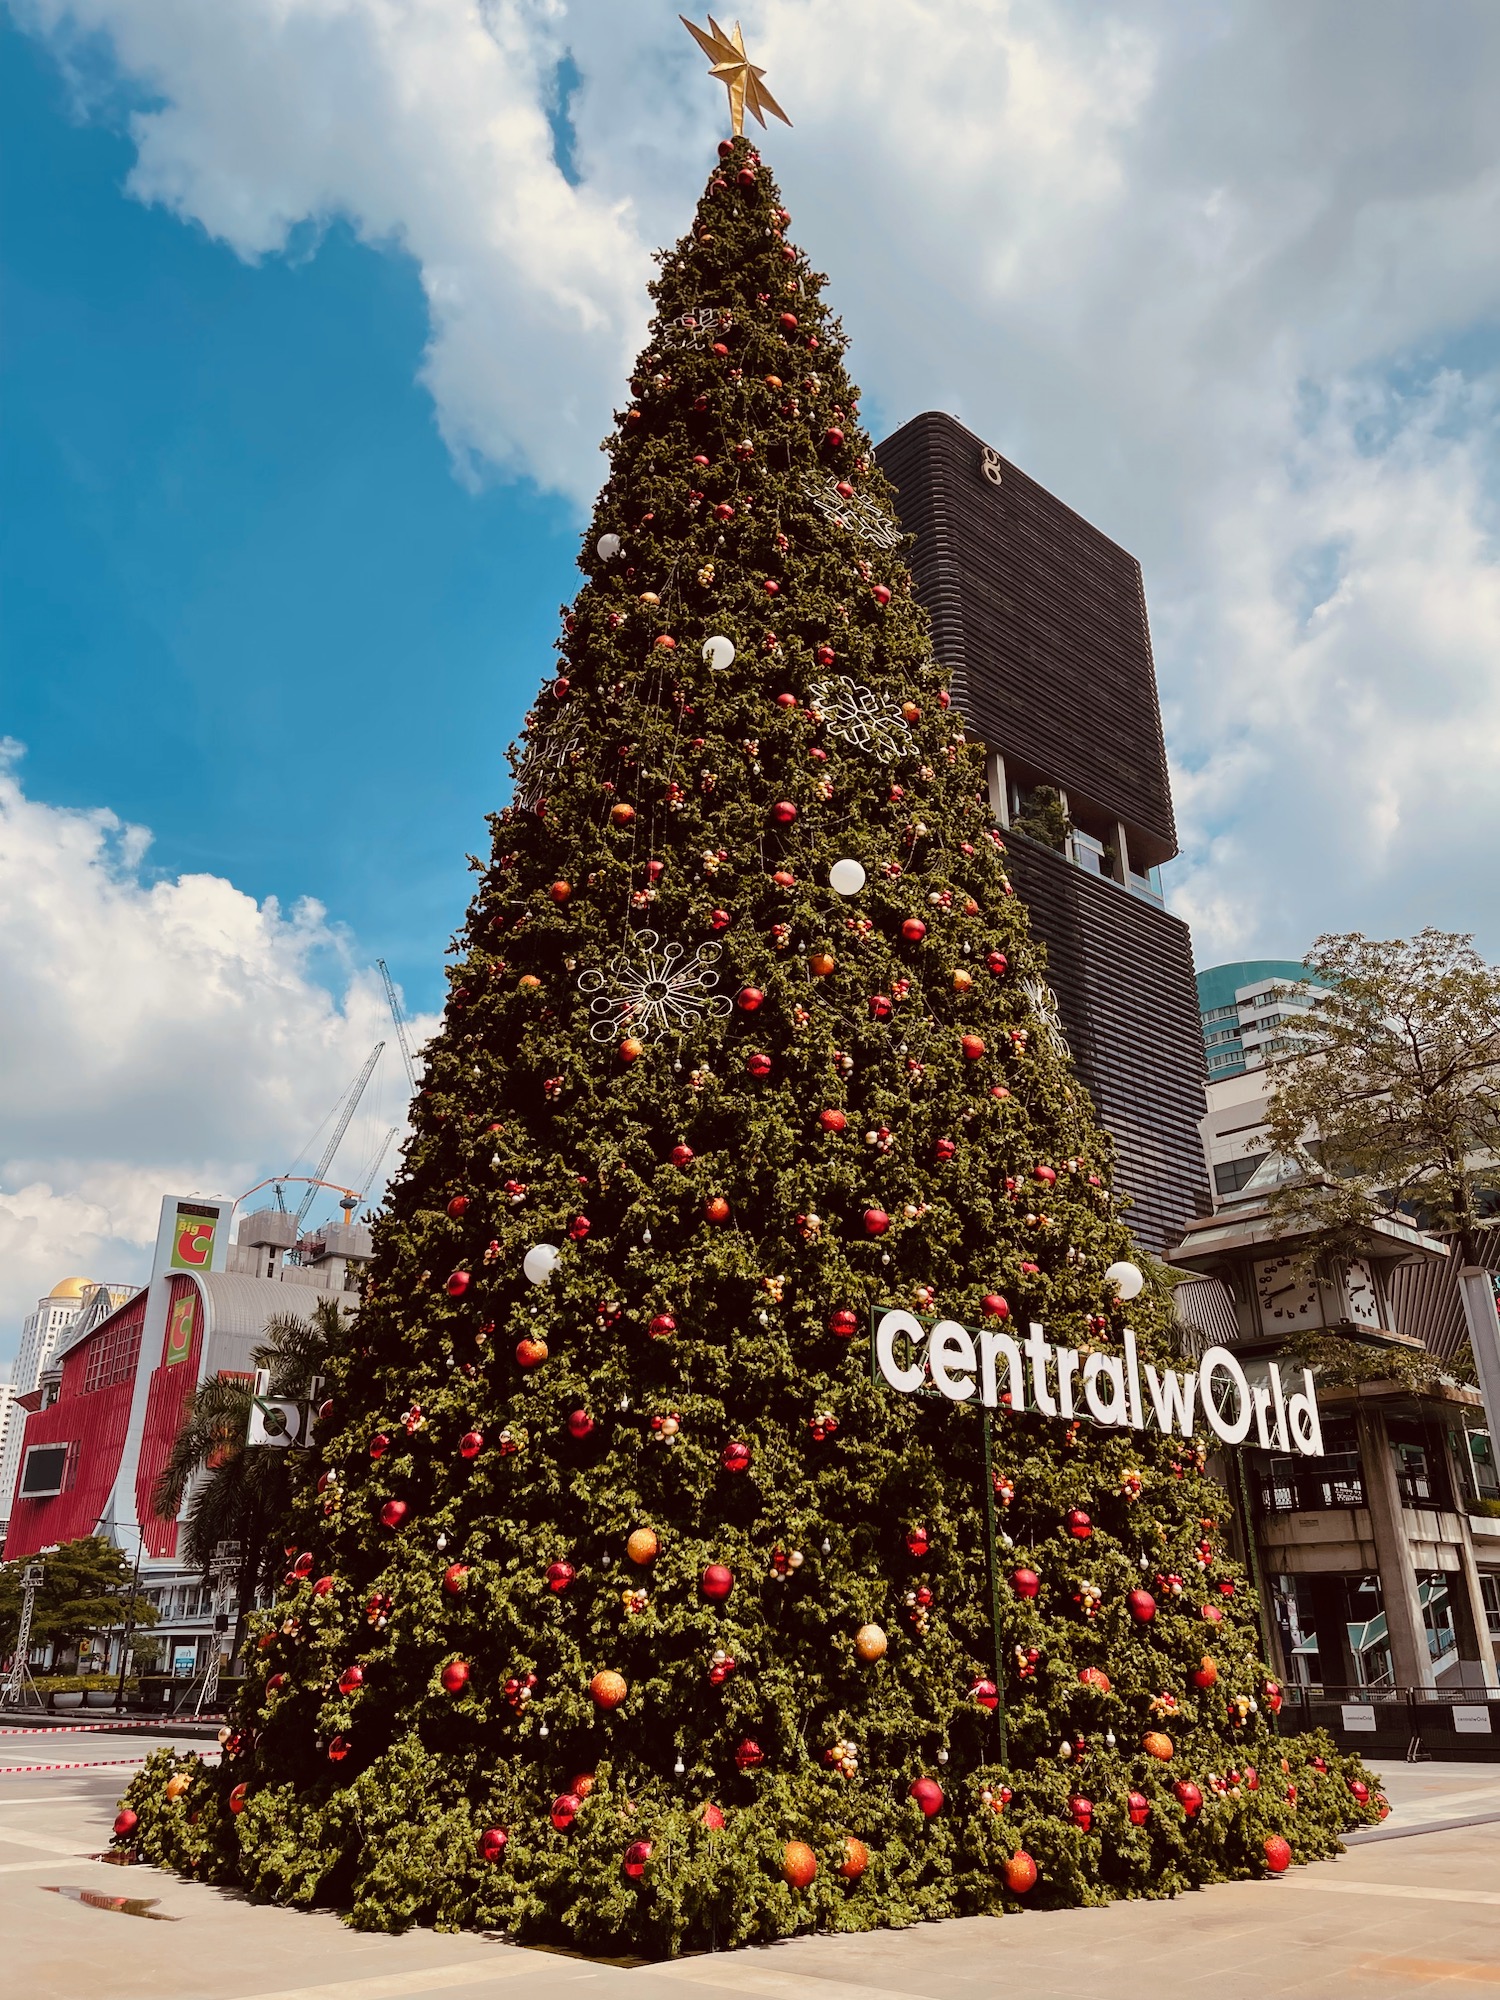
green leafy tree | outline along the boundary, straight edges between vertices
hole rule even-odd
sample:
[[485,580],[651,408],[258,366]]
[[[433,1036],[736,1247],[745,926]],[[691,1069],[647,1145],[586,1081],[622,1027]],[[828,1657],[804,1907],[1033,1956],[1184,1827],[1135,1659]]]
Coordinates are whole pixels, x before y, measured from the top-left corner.
[[[154,1505],[160,1517],[175,1518],[187,1499],[183,1538],[183,1558],[207,1576],[220,1544],[237,1544],[241,1553],[237,1587],[238,1614],[233,1651],[238,1652],[244,1619],[259,1588],[273,1586],[284,1568],[283,1545],[297,1492],[310,1476],[306,1455],[297,1449],[247,1445],[253,1397],[250,1383],[239,1377],[216,1376],[201,1383],[188,1406],[154,1491]],[[269,1393],[276,1398],[305,1399],[324,1370],[330,1352],[340,1346],[345,1315],[337,1298],[317,1298],[308,1317],[287,1311],[269,1318],[263,1343],[253,1351],[254,1365],[270,1374]]]
[[0,1655],[11,1656],[18,1637],[23,1596],[22,1576],[33,1561],[43,1564],[44,1580],[34,1604],[30,1641],[33,1646],[50,1643],[60,1652],[77,1646],[88,1637],[130,1621],[139,1626],[155,1623],[156,1610],[144,1596],[132,1593],[132,1566],[115,1546],[103,1536],[91,1535],[61,1545],[50,1553],[0,1566]]
[[[471,1923],[594,1949],[662,1951],[1004,1908],[1014,1853],[1035,1858],[1038,1899],[1087,1903],[1264,1869],[1266,1839],[1288,1834],[1300,1858],[1332,1852],[1339,1827],[1366,1816],[1329,1745],[1273,1737],[1251,1601],[1217,1524],[1226,1506],[1192,1445],[1003,1413],[989,1482],[978,1410],[875,1385],[864,1330],[876,1304],[1019,1324],[1119,1355],[1125,1317],[1103,1274],[1132,1247],[1109,1190],[1110,1151],[1075,1075],[1025,995],[1040,967],[985,799],[983,763],[950,702],[844,363],[845,342],[763,164],[744,141],[725,147],[686,237],[662,259],[653,324],[581,557],[583,573],[470,909],[352,1348],[333,1364],[322,1455],[335,1484],[300,1504],[300,1581],[264,1621],[240,1725],[221,1770],[167,1803],[158,1761],[131,1791],[142,1851],[297,1905],[339,1899],[363,1927]],[[987,1494],[1001,1512],[1007,1762],[1000,1759],[985,1527]],[[1153,1290],[1135,1316],[1145,1352],[1167,1353],[1170,1307]],[[1129,1609],[1143,1583],[1159,1594],[1150,1622]],[[1142,1747],[1170,1727],[1170,1764]]]
[[[1322,935],[1305,961],[1329,983],[1309,1021],[1274,1067],[1266,1124],[1272,1151],[1299,1170],[1272,1189],[1268,1205],[1280,1221],[1305,1232],[1305,1260],[1354,1254],[1371,1222],[1384,1218],[1413,1221],[1448,1238],[1461,1262],[1480,1262],[1482,1237],[1500,1198],[1500,969],[1486,963],[1469,937],[1428,928],[1409,940],[1370,940],[1358,933]],[[1370,1373],[1368,1347],[1355,1339],[1319,1333],[1294,1342],[1330,1381],[1358,1381]],[[1381,1368],[1417,1387],[1455,1366],[1426,1355],[1382,1353]],[[1472,1379],[1472,1362],[1466,1351],[1455,1365]]]

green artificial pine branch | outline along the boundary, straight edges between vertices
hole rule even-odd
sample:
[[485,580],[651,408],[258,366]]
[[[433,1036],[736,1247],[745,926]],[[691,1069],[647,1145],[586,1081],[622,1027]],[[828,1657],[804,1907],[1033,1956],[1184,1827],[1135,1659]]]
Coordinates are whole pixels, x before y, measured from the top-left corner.
[[[1222,1547],[1223,1498],[1190,1445],[996,1413],[1008,1766],[979,1684],[996,1675],[987,1586],[980,1412],[871,1382],[868,1310],[891,1303],[981,1324],[990,1298],[1077,1348],[1118,1350],[1125,1316],[1102,1274],[1132,1248],[1109,1191],[1110,1145],[1023,984],[1043,970],[985,801],[981,756],[950,703],[819,277],[790,242],[778,192],[751,145],[726,146],[688,233],[661,261],[652,334],[618,421],[554,675],[538,695],[463,932],[352,1345],[331,1367],[323,1486],[293,1527],[312,1562],[261,1620],[250,1685],[223,1763],[169,1801],[160,1757],[131,1786],[128,1837],[150,1857],[301,1906],[334,1900],[360,1925],[471,1924],[601,1952],[660,1953],[1016,1907],[1003,1866],[1020,1849],[1037,1864],[1031,1903],[1101,1902],[1264,1870],[1266,1838],[1285,1833],[1299,1860],[1334,1852],[1339,1828],[1372,1816],[1328,1742],[1275,1736],[1247,1584]],[[1169,1300],[1152,1290],[1132,1311],[1143,1355],[1171,1360]],[[829,868],[847,858],[866,870],[860,894],[835,893]],[[536,1245],[559,1253],[545,1283],[522,1271]],[[799,1887],[789,1842],[810,1847],[818,1873]],[[1145,1585],[1161,1609],[1143,1626],[1126,1600]],[[931,1818],[910,1793],[925,1778],[944,1793]],[[862,1658],[855,1635],[876,1625],[885,1652]],[[1153,1729],[1172,1739],[1170,1763],[1141,1749]],[[733,1573],[727,1597],[704,1591],[713,1565]],[[1172,1786],[1202,1790],[1191,1817]]]

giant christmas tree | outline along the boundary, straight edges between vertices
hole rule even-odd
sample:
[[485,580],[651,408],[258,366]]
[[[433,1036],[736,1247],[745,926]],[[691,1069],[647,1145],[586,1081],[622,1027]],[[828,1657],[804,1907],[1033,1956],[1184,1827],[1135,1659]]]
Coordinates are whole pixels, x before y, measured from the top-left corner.
[[[469,1923],[600,1950],[653,1952],[1051,1902],[1162,1893],[1334,1851],[1338,1828],[1372,1814],[1357,1767],[1312,1738],[1278,1738],[1250,1595],[1222,1547],[1224,1500],[1192,1443],[998,1410],[987,1471],[982,1412],[940,1396],[897,1396],[871,1369],[869,1309],[890,1304],[980,1327],[1037,1322],[1082,1353],[1119,1353],[1127,1314],[1104,1272],[1132,1250],[1110,1189],[1109,1146],[1036,998],[1043,965],[1011,888],[976,749],[949,699],[843,359],[845,343],[763,161],[743,138],[724,145],[689,232],[661,261],[651,334],[617,425],[573,603],[464,927],[351,1352],[337,1364],[317,1436],[322,1463],[220,1772],[154,1762],[131,1790],[125,1836],[150,1856],[296,1904],[334,1900],[367,1927]],[[1169,1307],[1150,1288],[1129,1310],[1143,1356],[1168,1354]],[[986,1494],[998,1518],[998,1673],[987,1564]]]

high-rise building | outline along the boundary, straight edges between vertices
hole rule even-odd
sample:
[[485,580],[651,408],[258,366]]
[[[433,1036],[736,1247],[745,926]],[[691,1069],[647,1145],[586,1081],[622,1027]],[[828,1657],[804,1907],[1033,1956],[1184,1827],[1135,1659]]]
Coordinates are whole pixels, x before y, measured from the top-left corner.
[[1130,1221],[1146,1248],[1161,1255],[1208,1200],[1198,1125],[1204,1110],[1204,1064],[1189,932],[1163,905],[1160,870],[1178,851],[1141,572],[1135,559],[950,416],[930,411],[909,421],[878,448],[878,462],[897,489],[900,523],[917,537],[912,563],[917,592],[932,616],[935,648],[971,730],[986,746],[991,805],[1006,834],[1010,876],[1047,951],[1056,1018],[1117,1150],[1117,1185],[1134,1203]]
[[20,1457],[21,1437],[25,1422],[25,1411],[14,1412],[15,1399],[34,1390],[44,1369],[62,1338],[76,1325],[97,1289],[91,1280],[71,1276],[58,1282],[26,1318],[6,1400],[7,1421],[0,1439],[0,1536],[8,1520]]
[[1299,961],[1254,960],[1211,967],[1198,973],[1196,981],[1207,1073],[1210,1084],[1263,1067],[1269,1059],[1298,1045],[1298,1024],[1305,1021],[1328,982]]

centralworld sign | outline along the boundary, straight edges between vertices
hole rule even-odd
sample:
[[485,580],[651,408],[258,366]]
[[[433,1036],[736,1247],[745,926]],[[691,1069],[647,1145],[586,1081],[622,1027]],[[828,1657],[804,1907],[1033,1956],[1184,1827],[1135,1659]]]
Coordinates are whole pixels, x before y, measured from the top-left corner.
[[1085,1419],[1105,1428],[1149,1429],[1191,1440],[1199,1418],[1222,1444],[1236,1447],[1252,1440],[1262,1448],[1319,1457],[1324,1450],[1312,1373],[1303,1368],[1301,1389],[1288,1388],[1275,1361],[1266,1364],[1266,1382],[1251,1382],[1237,1358],[1221,1345],[1207,1347],[1194,1370],[1160,1369],[1139,1359],[1134,1331],[1124,1329],[1121,1353],[1088,1352],[1047,1341],[1042,1324],[1032,1321],[1025,1341],[1000,1328],[970,1328],[948,1318],[927,1325],[905,1308],[876,1309],[874,1313],[874,1363],[880,1379],[898,1393],[936,1392],[957,1403],[976,1398],[988,1411],[998,1408],[1066,1421]]

